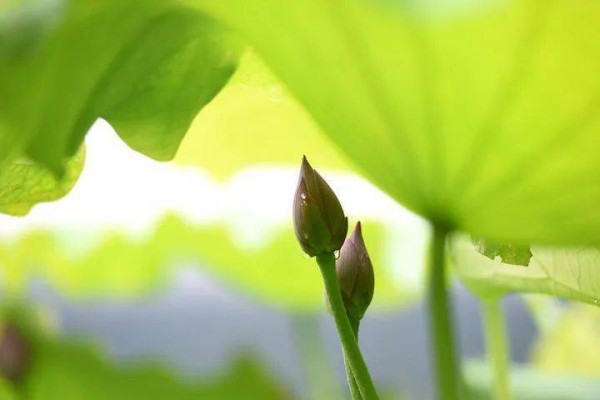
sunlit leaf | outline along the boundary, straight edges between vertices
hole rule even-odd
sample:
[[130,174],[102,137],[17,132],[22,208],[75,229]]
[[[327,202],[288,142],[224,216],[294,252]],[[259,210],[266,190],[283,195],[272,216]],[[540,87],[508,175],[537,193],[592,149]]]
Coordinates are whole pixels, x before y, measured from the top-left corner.
[[[235,67],[236,51],[230,39],[213,21],[177,1],[139,0],[93,2],[78,0],[65,3],[58,18],[54,9],[48,17],[58,20],[30,51],[0,52],[0,145],[9,145],[13,157],[14,148],[26,148],[30,157],[60,171],[63,159],[77,150],[88,128],[99,117],[106,119],[130,146],[156,159],[170,159],[175,153],[179,143],[197,113],[223,86]],[[13,35],[25,34],[18,29]]]
[[38,203],[56,200],[67,194],[75,184],[84,166],[85,154],[84,146],[80,151],[67,163],[64,174],[59,177],[49,170],[38,164],[26,161],[14,161],[0,171],[0,212],[13,215],[26,215],[34,205]]
[[34,51],[42,39],[52,31],[56,23],[60,20],[64,7],[64,0],[40,0],[34,1],[12,0],[7,0],[0,3],[0,55],[3,57],[13,57],[17,58],[27,53]]
[[513,292],[546,294],[575,300],[600,306],[600,250],[595,248],[552,248],[532,246],[531,250],[533,255],[527,268],[520,268],[513,265],[502,263],[499,259],[493,260],[479,253],[469,239],[462,237],[454,239],[451,245],[454,268],[461,280],[471,289],[480,296],[496,296]]
[[[24,54],[28,54],[34,50],[51,27],[61,15],[62,5],[60,1],[38,1],[34,2],[4,1],[0,3],[0,62],[5,64],[12,63],[12,59],[17,59]],[[8,162],[20,156],[30,140],[30,135],[19,132],[5,116],[4,102],[11,101],[3,95],[0,102],[3,106],[0,110],[0,170]],[[7,80],[15,77],[4,75],[0,80]]]
[[529,246],[509,243],[503,243],[499,244],[480,238],[473,238],[473,242],[480,253],[493,260],[498,256],[503,263],[525,266],[528,266],[532,255],[531,251]]
[[219,177],[226,177],[236,170],[251,164],[285,164],[297,166],[303,154],[308,155],[313,163],[321,168],[349,169],[348,164],[340,157],[339,153],[321,132],[307,112],[287,92],[258,58],[252,52],[247,52],[241,61],[240,66],[227,86],[198,115],[184,139],[177,154],[176,161],[183,164],[197,164]]
[[268,65],[311,114],[327,135],[376,183],[404,205],[421,214],[473,234],[500,242],[563,244],[600,243],[600,156],[599,114],[600,62],[600,3],[586,0],[453,1],[440,5],[425,1],[405,2],[372,1],[268,0],[197,0],[193,2],[236,29],[254,46]]
[[[77,237],[69,237],[67,249],[58,237],[49,232],[31,233],[15,243],[0,245],[0,263],[4,290],[16,293],[23,291],[32,277],[44,277],[54,287],[63,293],[79,297],[92,297],[105,296],[127,298],[143,295],[164,287],[176,270],[183,265],[195,265],[202,271],[228,285],[241,290],[260,300],[284,307],[300,310],[324,309],[322,282],[315,261],[302,255],[291,227],[278,230],[258,244],[247,245],[233,237],[224,226],[192,226],[175,217],[164,219],[155,232],[149,233],[147,239],[133,239],[119,235],[109,235],[87,250],[80,250]],[[362,228],[376,272],[375,307],[394,304],[403,299],[407,300],[419,292],[412,287],[403,288],[396,283],[392,269],[387,265],[389,248],[384,247],[384,236],[381,225],[366,222]],[[75,253],[68,248],[77,248]]]
[[600,379],[600,334],[600,311],[596,308],[578,304],[571,304],[561,316],[557,324],[536,343],[533,355],[533,362],[539,369],[548,373],[559,374],[568,374]]

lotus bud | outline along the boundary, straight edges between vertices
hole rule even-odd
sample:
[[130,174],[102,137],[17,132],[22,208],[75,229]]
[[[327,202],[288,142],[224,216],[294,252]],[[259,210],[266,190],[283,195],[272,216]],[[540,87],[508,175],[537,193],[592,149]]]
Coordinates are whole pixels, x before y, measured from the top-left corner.
[[342,207],[334,192],[320,174],[312,168],[304,156],[294,199],[293,210],[294,227],[296,236],[304,252],[311,257],[334,252],[341,248],[347,233],[348,225],[347,218],[344,214]]
[[374,270],[362,236],[362,231],[360,222],[358,222],[353,232],[345,241],[340,251],[340,255],[336,262],[336,272],[347,314],[350,319],[357,322],[363,317],[372,300],[374,293]]

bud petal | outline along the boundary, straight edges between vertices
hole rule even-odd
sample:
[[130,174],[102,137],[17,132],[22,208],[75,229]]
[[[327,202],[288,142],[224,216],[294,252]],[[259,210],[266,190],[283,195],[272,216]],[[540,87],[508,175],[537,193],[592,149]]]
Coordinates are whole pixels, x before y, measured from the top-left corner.
[[347,221],[340,203],[333,191],[324,179],[310,165],[304,156],[294,200],[293,211],[295,234],[304,252],[310,256],[316,256],[320,254],[333,252],[340,249],[342,245],[347,232]]
[[358,222],[354,231],[345,241],[340,251],[340,255],[336,263],[336,271],[347,313],[350,318],[358,321],[363,317],[372,300],[374,292],[374,274],[373,267],[362,236],[362,231],[360,222]]

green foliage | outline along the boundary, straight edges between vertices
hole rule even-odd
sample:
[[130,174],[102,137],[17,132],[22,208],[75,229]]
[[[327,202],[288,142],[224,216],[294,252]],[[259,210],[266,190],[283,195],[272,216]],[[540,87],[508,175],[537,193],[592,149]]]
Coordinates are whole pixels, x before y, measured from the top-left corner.
[[[26,150],[33,159],[61,172],[65,157],[74,154],[91,124],[99,117],[106,119],[131,147],[160,160],[171,158],[195,115],[223,86],[235,68],[236,50],[228,36],[212,21],[178,1],[136,0],[99,2],[76,0],[56,9],[49,7],[40,9],[40,21],[46,18],[60,21],[36,37],[35,43],[20,51],[0,52],[0,164]],[[0,23],[19,26],[19,18],[27,18],[27,14],[14,12],[11,18],[1,19]],[[25,35],[20,29],[12,36]]]
[[36,400],[77,400],[81,399],[92,400],[161,400],[165,399],[248,400],[259,399],[288,400],[293,399],[284,389],[248,358],[240,358],[223,374],[199,381],[188,379],[184,381],[169,374],[163,369],[142,364],[138,365],[117,366],[108,362],[87,346],[75,345],[64,342],[45,341],[37,344],[32,369],[17,398]]
[[7,165],[4,169],[0,170],[0,212],[13,215],[26,215],[36,203],[56,200],[68,193],[75,184],[84,166],[85,154],[85,149],[82,145],[81,150],[66,164],[65,173],[59,177],[46,168],[38,164],[26,161],[15,161]]
[[288,1],[283,6],[279,0],[196,0],[200,7],[233,27],[237,28],[331,138],[373,181],[406,206],[419,213],[475,235],[503,242],[555,244],[559,245],[600,243],[600,165],[597,109],[600,60],[600,32],[597,28],[600,4],[583,0],[487,2],[483,3],[468,2],[462,7],[429,7],[427,2],[368,2],[340,1],[324,4],[320,0]]
[[[563,375],[541,373],[533,368],[512,366],[511,379],[514,399],[523,400],[597,400],[600,396],[600,383],[596,380]],[[495,398],[489,394],[492,386],[492,374],[488,366],[484,362],[472,361],[466,364],[465,372],[466,380],[470,395],[468,400],[491,400]]]
[[[250,248],[244,246],[231,236],[223,226],[191,226],[174,216],[162,221],[155,232],[148,234],[147,239],[135,240],[118,234],[108,235],[92,246],[77,241],[81,235],[67,236],[68,246],[61,242],[60,237],[49,232],[31,233],[15,243],[6,243],[0,246],[0,267],[3,273],[4,290],[21,294],[32,277],[43,277],[63,294],[79,297],[108,296],[126,298],[133,298],[163,287],[176,268],[190,263],[196,265],[209,274],[226,283],[249,293],[259,299],[273,304],[300,310],[322,309],[324,305],[323,290],[318,269],[313,260],[303,257],[290,227],[279,230],[261,244]],[[382,227],[372,223],[365,223],[363,230],[376,273],[376,291],[374,304],[381,306],[393,304],[410,296],[393,283],[392,273],[386,264],[386,250],[384,246]]]
[[472,238],[473,242],[480,253],[493,260],[498,256],[503,263],[525,266],[528,266],[532,255],[531,251],[529,246],[525,246],[509,243],[497,244],[481,238]]
[[247,51],[242,58],[238,69],[228,84],[197,116],[179,148],[175,161],[187,165],[192,164],[199,165],[218,178],[226,178],[234,172],[250,164],[267,165],[288,165],[296,167],[300,161],[302,154],[306,154],[319,170],[324,168],[349,170],[349,164],[326,138],[308,114],[277,80],[254,53]]
[[532,247],[531,251],[533,255],[527,268],[518,268],[513,265],[505,264],[498,260],[491,260],[478,252],[475,246],[466,237],[457,237],[452,241],[451,250],[455,271],[463,282],[478,295],[483,297],[492,296],[499,296],[511,292],[547,294],[596,305],[600,305],[600,250],[595,248],[558,248]]
[[5,379],[0,379],[0,400],[16,400],[19,398],[18,397],[15,393],[10,383],[4,380]]
[[[123,362],[118,363],[107,359],[96,346],[77,341],[56,338],[52,331],[44,323],[45,314],[17,303],[4,302],[0,314],[1,328],[8,325],[16,327],[22,340],[29,344],[30,354],[27,371],[21,381],[14,384],[0,378],[0,399],[88,400],[183,399],[232,400],[259,399],[292,400],[290,393],[249,355],[237,355],[227,367],[216,373],[200,377],[190,376],[175,376],[162,365],[148,360]],[[2,360],[11,362],[10,354],[4,352]]]

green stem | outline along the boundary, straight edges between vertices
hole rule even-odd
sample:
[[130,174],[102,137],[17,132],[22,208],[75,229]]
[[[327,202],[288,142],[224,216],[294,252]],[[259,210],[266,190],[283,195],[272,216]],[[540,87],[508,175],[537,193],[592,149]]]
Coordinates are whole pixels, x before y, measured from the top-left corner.
[[344,357],[344,363],[349,387],[352,400],[362,400],[362,398],[359,387],[353,372],[350,365],[348,358],[345,354]]
[[447,230],[440,226],[433,225],[433,236],[430,245],[429,263],[428,298],[430,325],[429,329],[433,362],[437,387],[437,398],[441,400],[460,400],[460,376],[459,365],[457,361],[452,312],[449,296],[447,289],[448,284],[446,275],[445,254]]
[[[363,400],[358,385],[354,376],[354,373],[351,368],[347,357],[344,353],[344,363],[349,386],[352,400]],[[353,319],[349,317],[350,322],[355,336],[358,343],[358,334],[359,326],[360,322]]]
[[325,288],[343,349],[349,365],[354,374],[357,385],[364,400],[377,400],[378,396],[375,389],[366,364],[358,346],[358,342],[346,313],[342,298],[340,289],[336,274],[334,254],[317,255],[317,259],[324,282]]
[[497,400],[510,400],[511,398],[508,369],[508,351],[505,330],[505,323],[500,301],[498,298],[482,299],[483,319],[488,358],[492,368],[494,379],[494,398]]

